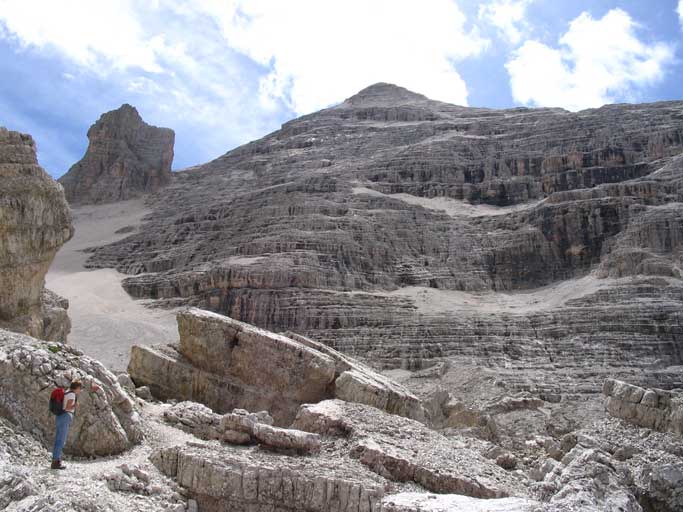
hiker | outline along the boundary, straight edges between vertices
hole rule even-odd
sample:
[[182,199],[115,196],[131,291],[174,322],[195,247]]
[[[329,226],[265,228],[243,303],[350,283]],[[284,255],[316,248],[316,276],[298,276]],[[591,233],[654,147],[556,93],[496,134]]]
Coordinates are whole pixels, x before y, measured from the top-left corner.
[[70,425],[73,419],[77,401],[77,397],[82,388],[82,383],[76,380],[71,383],[67,392],[63,393],[61,400],[61,408],[57,402],[59,402],[59,389],[55,390],[51,398],[50,409],[56,416],[56,430],[52,458],[51,469],[66,469],[61,460],[62,451],[67,439]]
[[[50,410],[56,417],[56,430],[53,450],[52,455],[52,462],[51,469],[64,469],[67,467],[61,462],[62,451],[67,439],[70,425],[73,419],[76,408],[78,396],[83,388],[82,384],[79,380],[75,380],[70,383],[69,389],[65,392],[60,388],[55,389],[52,393],[50,399]],[[91,391],[95,392],[100,388],[93,383]]]

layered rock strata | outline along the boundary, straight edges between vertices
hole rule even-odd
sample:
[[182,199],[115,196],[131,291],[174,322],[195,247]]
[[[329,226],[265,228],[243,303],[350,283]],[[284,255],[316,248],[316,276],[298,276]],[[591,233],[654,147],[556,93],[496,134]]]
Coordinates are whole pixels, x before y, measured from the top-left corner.
[[[63,344],[43,341],[0,329],[0,381],[2,385],[0,396],[0,415],[36,436],[45,446],[51,446],[54,434],[54,419],[47,406],[52,389],[58,386],[64,387],[77,378],[83,381],[85,390],[79,395],[78,413],[74,416],[65,450],[67,454],[86,456],[118,454],[142,440],[142,425],[134,402],[119,384],[115,376],[99,363],[73,348]],[[93,384],[100,388],[93,392]]]
[[309,461],[303,466],[295,459],[261,453],[257,456],[248,452],[238,452],[215,448],[209,450],[191,446],[161,449],[153,454],[152,460],[163,473],[173,478],[193,496],[202,512],[216,512],[228,509],[243,510],[262,510],[324,512],[335,510],[343,512],[380,512],[383,493],[381,479],[370,476],[365,472],[333,465],[332,461],[314,462]]
[[610,415],[620,418],[639,426],[665,432],[671,432],[683,436],[683,391],[668,391],[657,389],[648,389],[629,384],[625,382],[612,379],[607,379],[603,387],[603,393],[606,397],[606,408]]
[[405,388],[377,374],[368,368],[325,347],[320,347],[311,340],[300,341],[263,330],[217,314],[193,308],[177,314],[180,338],[179,346],[134,347],[128,370],[136,384],[149,386],[155,396],[165,399],[170,398],[200,402],[220,413],[226,413],[238,407],[253,411],[269,410],[278,425],[287,425],[292,421],[300,404],[320,401],[335,396],[372,405],[393,413],[409,415],[425,422],[425,411],[417,398]]
[[50,178],[37,162],[35,143],[30,135],[23,134],[0,127],[0,291],[0,327],[45,339],[65,341],[71,326],[66,312],[68,301],[44,289],[45,276],[58,249],[73,236],[73,230],[70,212],[61,187]]
[[118,109],[105,113],[88,131],[89,144],[86,152],[82,159],[71,167],[67,173],[58,180],[63,185],[69,204],[91,204],[125,200],[148,193],[153,193],[169,183],[171,178],[171,166],[173,158],[174,132],[167,128],[160,128],[146,124],[133,106],[125,104]]
[[[170,185],[151,200],[154,210],[143,230],[93,253],[88,265],[115,268],[130,275],[123,285],[132,297],[156,299],[162,305],[192,304],[268,329],[300,332],[350,355],[365,357],[386,368],[419,369],[439,360],[453,358],[478,366],[524,371],[540,393],[597,368],[605,371],[586,382],[586,388],[597,394],[605,377],[653,366],[663,368],[681,363],[680,336],[683,284],[680,278],[681,205],[683,177],[683,102],[613,106],[573,113],[558,109],[477,109],[444,104],[387,84],[376,84],[337,106],[287,122],[279,131],[234,150],[213,161],[174,176]],[[670,388],[682,379],[675,372],[639,375],[648,386]]]

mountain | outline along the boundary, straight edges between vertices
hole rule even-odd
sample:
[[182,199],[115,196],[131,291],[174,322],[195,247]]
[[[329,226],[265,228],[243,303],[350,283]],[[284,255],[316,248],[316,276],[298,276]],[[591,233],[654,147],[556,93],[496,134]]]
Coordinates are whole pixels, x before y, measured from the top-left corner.
[[90,267],[113,267],[129,275],[123,286],[132,297],[157,299],[158,305],[192,304],[270,329],[297,331],[385,368],[423,369],[440,362],[488,376],[513,390],[530,390],[550,397],[573,392],[597,393],[605,376],[625,377],[636,384],[662,387],[683,386],[680,370],[683,293],[681,250],[683,239],[683,102],[614,105],[573,113],[560,109],[491,109],[456,106],[435,101],[390,84],[375,84],[338,105],[285,123],[280,130],[188,171],[174,173],[169,185],[150,197],[154,211],[140,231],[116,243],[96,249],[89,260]]
[[144,122],[136,109],[132,105],[124,104],[118,109],[105,113],[88,131],[89,146],[83,158],[71,167],[67,173],[58,180],[64,188],[69,203],[76,204],[104,203],[128,199],[147,193],[155,192],[170,181],[175,133],[171,129],[151,126]]

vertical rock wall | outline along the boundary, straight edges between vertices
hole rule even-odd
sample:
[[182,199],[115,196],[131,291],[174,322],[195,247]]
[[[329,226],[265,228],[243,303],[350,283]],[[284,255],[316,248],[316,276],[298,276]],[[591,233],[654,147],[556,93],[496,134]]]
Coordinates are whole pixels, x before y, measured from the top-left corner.
[[20,133],[0,128],[0,326],[36,337],[64,341],[70,327],[66,311],[69,303],[44,289],[45,276],[57,250],[74,235],[70,212],[62,188],[38,165],[35,144],[30,135]]

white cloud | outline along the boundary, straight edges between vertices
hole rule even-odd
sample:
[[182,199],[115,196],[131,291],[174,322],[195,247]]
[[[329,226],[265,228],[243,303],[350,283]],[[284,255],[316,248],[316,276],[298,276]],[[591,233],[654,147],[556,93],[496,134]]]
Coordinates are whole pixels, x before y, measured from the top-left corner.
[[453,0],[432,0],[428,3],[418,0],[336,0],[332,1],[310,0],[287,2],[280,0],[202,0],[201,8],[211,13],[222,27],[229,45],[271,71],[261,80],[260,93],[265,106],[276,100],[285,100],[296,113],[309,112],[341,100],[366,86],[379,81],[393,82],[436,99],[462,104],[467,103],[467,87],[454,66],[454,62],[480,54],[488,43],[476,33],[465,30],[465,16]]
[[683,24],[683,0],[679,0],[677,8],[677,12],[679,17],[679,21]]
[[310,112],[340,101],[376,81],[392,82],[440,100],[467,105],[467,86],[455,67],[459,61],[482,53],[489,43],[476,32],[465,27],[466,19],[455,0],[331,0],[167,0],[100,2],[89,0],[0,0],[0,39],[10,39],[23,48],[50,56],[66,56],[69,76],[94,75],[114,85],[147,113],[158,114],[157,122],[185,122],[204,127],[208,136],[200,138],[202,144],[225,149],[273,130],[283,117]]
[[478,15],[480,19],[492,25],[497,28],[501,36],[509,42],[514,45],[518,44],[523,37],[522,30],[529,30],[528,24],[525,21],[525,14],[527,7],[531,4],[532,0],[495,0],[493,2],[480,6]]
[[673,60],[673,47],[662,42],[648,43],[639,40],[636,34],[637,25],[626,12],[620,9],[611,9],[602,19],[593,19],[590,14],[584,12],[570,23],[569,29],[559,40],[559,48],[553,48],[536,41],[526,41],[506,64],[514,99],[523,104],[541,106],[559,106],[574,110],[593,107],[620,100],[633,100],[641,87],[653,84],[662,79],[665,73],[665,66]]
[[53,1],[31,0],[0,0],[0,24],[24,46],[42,49],[52,48],[57,50],[76,62],[94,69],[104,65],[118,69],[135,66],[149,72],[160,72],[160,67],[157,61],[155,47],[160,43],[148,37],[134,15],[134,6],[130,0],[123,0],[116,2],[93,2],[89,0],[67,0]]

